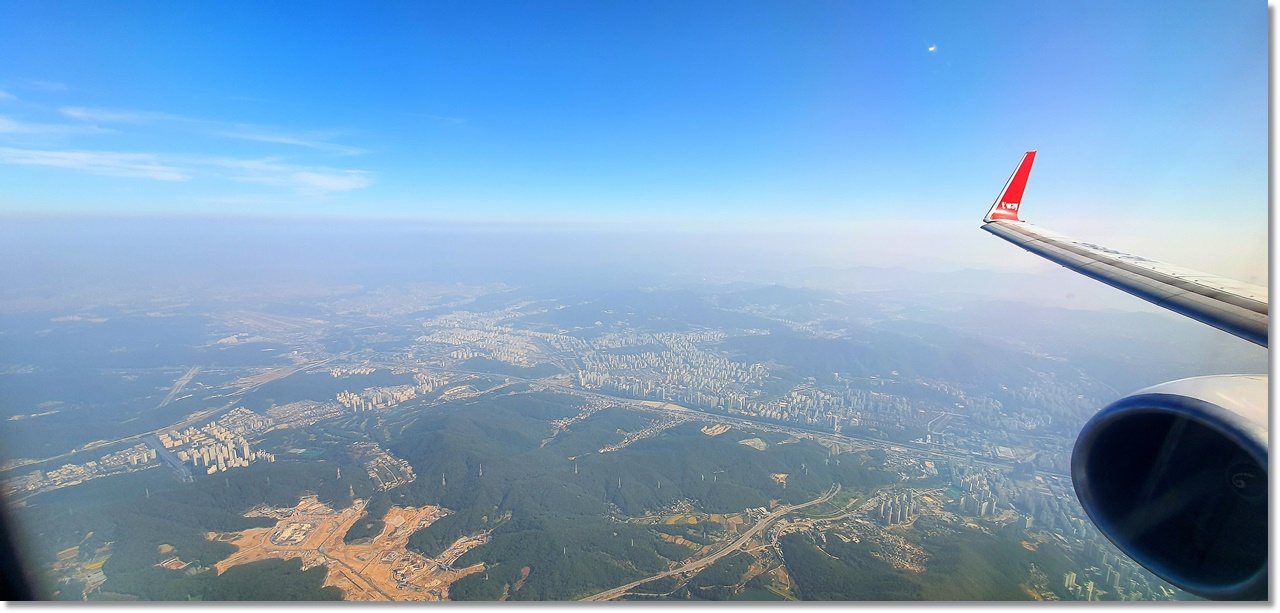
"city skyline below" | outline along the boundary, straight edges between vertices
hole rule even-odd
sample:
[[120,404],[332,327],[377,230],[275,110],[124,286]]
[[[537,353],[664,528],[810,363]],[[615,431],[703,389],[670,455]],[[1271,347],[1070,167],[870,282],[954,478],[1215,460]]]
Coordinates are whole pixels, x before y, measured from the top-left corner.
[[[1191,598],[1128,559],[1090,523],[1068,477],[1074,435],[1099,406],[1156,381],[1210,372],[1250,372],[1265,368],[1267,350],[1183,321],[1136,313],[1076,311],[1012,304],[987,297],[961,301],[939,290],[845,293],[765,284],[704,282],[681,287],[595,288],[590,284],[510,286],[481,281],[352,285],[329,275],[327,292],[298,300],[247,289],[145,296],[105,302],[80,292],[80,307],[4,314],[3,340],[14,360],[6,365],[3,487],[37,546],[31,563],[53,597],[93,600],[127,594],[143,600],[225,599],[470,600],[604,600],[646,598],[691,586],[689,599],[922,600],[1166,600]],[[643,586],[670,578],[659,593]],[[957,575],[957,560],[974,567]]]

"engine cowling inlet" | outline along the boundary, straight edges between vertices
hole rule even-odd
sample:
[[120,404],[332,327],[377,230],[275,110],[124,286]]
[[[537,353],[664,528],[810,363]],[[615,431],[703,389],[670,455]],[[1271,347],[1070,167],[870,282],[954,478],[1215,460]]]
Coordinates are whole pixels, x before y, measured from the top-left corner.
[[1211,599],[1265,600],[1268,596],[1268,505],[1267,376],[1231,375],[1183,379],[1147,388],[1106,406],[1082,428],[1072,455],[1072,482],[1083,508],[1102,533],[1130,557],[1160,577],[1192,593]]

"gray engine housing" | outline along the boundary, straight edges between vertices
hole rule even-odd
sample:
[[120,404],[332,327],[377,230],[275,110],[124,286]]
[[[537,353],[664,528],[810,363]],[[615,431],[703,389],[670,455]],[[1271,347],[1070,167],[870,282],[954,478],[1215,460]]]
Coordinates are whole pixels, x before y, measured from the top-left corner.
[[1106,406],[1085,425],[1077,440],[1071,461],[1073,485],[1083,508],[1100,531],[1130,557],[1170,583],[1205,598],[1251,600],[1268,599],[1269,516],[1268,511],[1268,381],[1265,375],[1228,375],[1182,379],[1147,388]]

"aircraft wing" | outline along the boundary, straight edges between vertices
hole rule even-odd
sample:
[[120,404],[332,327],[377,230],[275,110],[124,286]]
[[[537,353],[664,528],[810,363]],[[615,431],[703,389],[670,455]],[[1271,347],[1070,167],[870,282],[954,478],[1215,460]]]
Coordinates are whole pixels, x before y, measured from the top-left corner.
[[1036,152],[1030,150],[1024,157],[984,219],[983,229],[1031,252],[1106,284],[1264,347],[1268,347],[1268,288],[1171,265],[1063,236],[1025,222],[1018,218],[1021,200]]

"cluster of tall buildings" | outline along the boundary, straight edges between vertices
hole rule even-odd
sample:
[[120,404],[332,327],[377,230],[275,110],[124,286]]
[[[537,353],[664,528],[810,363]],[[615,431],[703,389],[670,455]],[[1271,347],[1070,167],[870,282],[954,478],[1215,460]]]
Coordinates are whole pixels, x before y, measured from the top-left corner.
[[[846,427],[874,427],[879,428],[924,427],[938,412],[924,410],[910,399],[899,395],[853,387],[851,382],[845,381],[845,388],[820,388],[812,383],[798,385],[782,397],[742,402],[744,414],[787,423],[802,424],[840,433]],[[734,405],[727,407],[732,411]]]
[[779,397],[766,393],[765,382],[772,376],[767,365],[737,362],[702,348],[697,344],[714,339],[692,338],[700,333],[665,333],[614,339],[614,343],[650,350],[629,353],[610,351],[597,346],[579,356],[583,367],[577,372],[577,383],[584,388],[621,393],[632,397],[649,398],[700,408],[709,408],[787,423],[797,423],[838,433],[847,427],[865,426],[880,427],[924,426],[937,412],[927,413],[906,397],[854,387],[846,380],[844,389],[820,387],[812,382],[799,385]]
[[345,389],[337,395],[336,399],[339,404],[356,412],[384,409],[429,393],[448,383],[447,376],[434,373],[416,372],[414,376],[414,384],[382,387],[366,388],[357,394]]
[[[772,377],[766,364],[738,362],[711,346],[728,338],[719,330],[649,333],[620,329],[586,341],[569,335],[515,329],[505,323],[511,314],[505,311],[492,313],[456,313],[436,318],[424,324],[430,332],[416,340],[447,345],[452,360],[484,356],[521,366],[545,362],[547,347],[576,355],[581,364],[574,381],[583,388],[762,418],[836,432],[852,427],[888,429],[925,427],[943,411],[954,410],[975,416],[972,422],[954,420],[947,436],[927,434],[925,442],[994,454],[1002,448],[987,446],[990,427],[1007,426],[1013,431],[1043,430],[1052,421],[1049,412],[1029,410],[1007,414],[1000,402],[986,396],[968,396],[963,389],[940,382],[912,382],[930,388],[932,396],[950,396],[956,403],[926,406],[906,396],[867,389],[895,381],[874,377],[851,380],[836,377],[836,385],[801,384],[779,396],[765,385]],[[1046,385],[1025,392],[1039,400],[1057,402],[1065,390]],[[976,426],[979,431],[967,436],[968,426]],[[1006,424],[1011,418],[1019,423]]]
[[[802,422],[812,425],[819,424],[838,432],[843,421],[853,425],[859,425],[860,417],[849,400],[809,385],[802,385],[794,388],[780,398],[768,401],[756,401],[744,403],[745,412],[777,421]],[[860,404],[861,399],[855,396],[855,403]]]
[[1096,589],[1095,582],[1091,580],[1085,580],[1079,583],[1077,581],[1077,574],[1074,572],[1067,572],[1064,576],[1064,587],[1067,591],[1081,600],[1090,601],[1094,601],[1096,594]]
[[1079,567],[1062,575],[1062,592],[1077,600],[1167,600],[1175,598],[1175,593],[1101,537],[1087,520],[1083,519],[1084,513],[1063,478],[1038,478],[1031,482],[1016,481],[1000,470],[962,465],[950,465],[952,487],[961,490],[960,512],[975,516],[991,516],[1006,508],[1019,511],[1018,525],[1029,531],[1034,530],[1053,534],[1077,552],[1071,555]]
[[965,466],[954,466],[952,470],[952,485],[963,492],[959,501],[960,513],[982,517],[996,515],[1001,506],[1007,506],[1007,498],[1006,491],[1011,487],[1004,475],[992,470],[981,471]]
[[[584,367],[578,373],[577,381],[583,388],[617,391],[636,397],[651,398],[690,405],[745,411],[746,405],[770,374],[766,365],[737,362],[700,348],[697,343],[722,338],[723,334],[709,338],[705,330],[691,333],[662,333],[641,338],[613,339],[579,355]],[[641,346],[652,346],[652,350],[632,353],[611,352],[613,343],[636,343],[642,340],[652,341]]]
[[988,490],[974,493],[963,493],[959,502],[960,510],[964,513],[976,516],[990,516],[995,514],[998,509],[997,502]]
[[1094,398],[1090,390],[1083,387],[1077,382],[1042,377],[1026,385],[1005,390],[1021,410],[1015,415],[1002,415],[1002,419],[990,425],[1009,431],[1042,429],[1052,423],[1052,414],[1091,414],[1097,409],[1098,399]]
[[343,409],[337,403],[331,402],[322,403],[310,400],[305,400],[281,405],[276,405],[267,410],[267,415],[277,423],[277,428],[284,429],[305,427],[326,419],[337,417],[345,413]]
[[171,430],[157,436],[166,449],[173,450],[182,463],[189,462],[197,468],[204,468],[207,474],[248,466],[252,462],[261,460],[271,462],[276,461],[273,453],[252,450],[244,435],[250,435],[269,429],[273,423],[270,418],[264,417],[242,408],[237,408],[217,422],[211,422],[199,430],[191,426],[181,432]]
[[22,476],[4,481],[4,490],[7,495],[28,492],[45,491],[75,485],[96,478],[148,467],[156,460],[156,450],[144,443],[140,443],[129,448],[102,456],[99,460],[87,462],[83,464],[66,464],[59,468],[47,471],[37,470]]
[[384,409],[417,397],[417,390],[415,385],[401,385],[400,386],[380,387],[367,388],[358,394],[345,390],[337,395],[336,399],[338,403],[357,412]]
[[884,525],[894,525],[908,521],[917,514],[915,497],[913,491],[909,490],[907,492],[883,498],[879,507],[879,517]]
[[435,330],[429,334],[416,338],[420,342],[428,342],[459,346],[449,356],[455,359],[468,359],[474,357],[488,357],[519,366],[531,366],[542,353],[524,331],[518,332],[503,326],[494,326],[489,329],[448,328]]
[[356,366],[354,367],[349,366],[345,367],[335,367],[330,369],[331,378],[339,378],[352,375],[366,375],[371,374],[377,370],[374,366]]
[[1124,600],[1152,600],[1167,599],[1173,596],[1173,591],[1162,585],[1152,585],[1145,570],[1141,569],[1134,561],[1122,555],[1109,545],[1104,545],[1095,540],[1090,540],[1085,543],[1083,553],[1088,565],[1082,572],[1093,579],[1077,578],[1074,572],[1064,575],[1064,586],[1076,597],[1083,600],[1092,600],[1098,591],[1105,590]]
[[110,470],[120,467],[129,466],[136,466],[156,460],[157,452],[145,443],[141,443],[127,449],[104,456],[98,461],[99,468]]
[[269,462],[275,462],[275,455],[267,452],[251,450],[248,443],[242,437],[231,441],[224,442],[218,441],[195,446],[190,449],[178,451],[177,456],[184,462],[190,462],[197,467],[204,467],[207,475],[233,468],[247,467],[251,462],[262,460]]
[[442,374],[431,372],[415,372],[414,377],[415,385],[419,393],[426,394],[446,385],[449,381],[448,377]]
[[1023,513],[1034,516],[1035,524],[1050,532],[1060,534],[1065,537],[1088,539],[1095,533],[1092,523],[1083,518],[1083,511],[1075,501],[1074,492],[1067,488],[1058,487],[1052,483],[1042,488],[1024,488],[1016,498],[1017,506]]
[[267,431],[274,425],[274,421],[270,418],[241,407],[233,409],[217,421],[217,425],[234,434],[254,434]]
[[[513,316],[532,313],[524,305],[485,313],[454,312],[423,323],[428,333],[416,339],[420,342],[443,345],[453,360],[484,356],[521,366],[547,362],[547,351],[573,354],[583,364],[574,381],[583,388],[745,415],[837,432],[853,427],[882,429],[923,428],[946,412],[954,411],[963,418],[946,422],[946,434],[925,433],[922,442],[995,456],[1022,446],[1009,438],[1008,433],[1046,430],[1055,424],[1054,416],[1091,401],[1076,384],[1044,380],[1016,389],[1003,388],[997,395],[1007,403],[1010,395],[1020,403],[1017,411],[1007,411],[1001,401],[985,395],[972,395],[960,386],[940,381],[915,381],[896,387],[900,394],[886,394],[869,388],[903,384],[895,370],[886,379],[874,376],[849,379],[836,372],[835,385],[801,385],[779,396],[767,384],[771,377],[767,365],[738,363],[713,346],[728,337],[720,330],[650,333],[607,325],[597,337],[586,340],[567,334],[522,330],[509,325]],[[921,403],[917,392],[923,393],[930,401]]]

